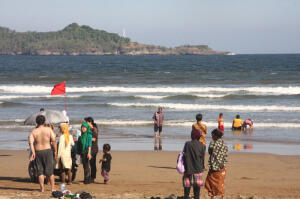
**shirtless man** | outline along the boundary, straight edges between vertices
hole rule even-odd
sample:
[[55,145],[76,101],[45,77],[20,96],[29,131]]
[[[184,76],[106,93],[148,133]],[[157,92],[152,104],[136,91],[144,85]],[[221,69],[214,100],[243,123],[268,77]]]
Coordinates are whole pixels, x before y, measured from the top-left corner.
[[31,155],[30,160],[36,160],[39,181],[41,192],[44,192],[44,179],[46,175],[50,180],[51,187],[51,191],[55,191],[56,189],[55,188],[53,170],[54,161],[53,158],[53,152],[51,148],[51,144],[52,144],[54,149],[55,159],[57,158],[57,147],[56,142],[55,135],[51,128],[44,125],[45,123],[45,117],[42,115],[38,115],[36,118],[37,127],[31,132],[29,138],[30,148],[32,152],[32,157]]

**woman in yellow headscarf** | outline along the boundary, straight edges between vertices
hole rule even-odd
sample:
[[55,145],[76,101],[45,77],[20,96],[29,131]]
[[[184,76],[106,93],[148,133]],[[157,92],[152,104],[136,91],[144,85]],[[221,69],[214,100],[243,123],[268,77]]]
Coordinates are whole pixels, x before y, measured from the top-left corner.
[[61,179],[64,184],[65,182],[65,172],[67,172],[68,176],[68,184],[71,184],[72,182],[71,168],[72,166],[71,149],[74,144],[73,138],[71,134],[69,132],[69,125],[67,124],[62,124],[60,127],[61,133],[62,133],[59,140],[58,157],[58,165],[61,171]]

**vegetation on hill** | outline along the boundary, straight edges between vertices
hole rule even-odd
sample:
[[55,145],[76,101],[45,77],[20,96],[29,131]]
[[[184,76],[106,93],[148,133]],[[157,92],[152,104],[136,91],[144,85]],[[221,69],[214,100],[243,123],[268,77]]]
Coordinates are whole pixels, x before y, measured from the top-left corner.
[[159,54],[226,54],[226,52],[218,52],[213,50],[206,45],[194,46],[183,46],[172,48],[168,48],[159,46],[140,44],[135,42],[131,42],[129,38],[120,37],[118,34],[108,32],[101,30],[97,30],[85,25],[81,26],[73,22],[62,30],[55,32],[17,32],[0,26],[0,54],[23,55],[102,55],[106,54],[125,55]]

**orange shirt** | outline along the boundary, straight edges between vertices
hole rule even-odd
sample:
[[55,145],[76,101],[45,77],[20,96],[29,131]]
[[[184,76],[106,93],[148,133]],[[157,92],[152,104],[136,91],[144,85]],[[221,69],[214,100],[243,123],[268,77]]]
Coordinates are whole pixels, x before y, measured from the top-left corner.
[[200,122],[193,124],[192,129],[196,129],[200,131],[201,132],[201,136],[199,140],[205,147],[206,145],[206,140],[205,136],[206,137],[205,135],[207,134],[207,129],[206,125],[201,122]]

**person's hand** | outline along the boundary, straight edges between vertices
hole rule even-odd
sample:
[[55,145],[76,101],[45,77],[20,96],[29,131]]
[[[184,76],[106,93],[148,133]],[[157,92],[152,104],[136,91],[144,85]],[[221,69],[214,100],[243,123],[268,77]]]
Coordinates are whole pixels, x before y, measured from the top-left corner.
[[92,157],[90,153],[88,153],[87,156],[90,161]]
[[33,153],[30,158],[29,160],[32,161],[35,159],[35,154]]

